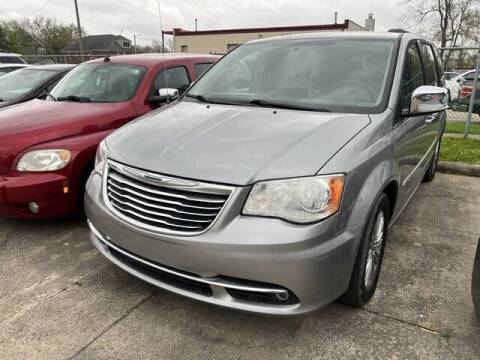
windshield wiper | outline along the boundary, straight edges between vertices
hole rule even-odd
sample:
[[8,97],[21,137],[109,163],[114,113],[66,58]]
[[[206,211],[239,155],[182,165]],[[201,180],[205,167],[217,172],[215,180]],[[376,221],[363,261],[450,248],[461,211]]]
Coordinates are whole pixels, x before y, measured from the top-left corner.
[[232,102],[220,100],[215,99],[215,100],[212,99],[204,96],[202,95],[197,95],[187,94],[184,96],[191,98],[193,98],[202,102],[214,104],[234,105],[238,105],[237,104],[236,102]]
[[46,95],[54,101],[58,101],[57,100],[50,92],[46,92]]
[[91,102],[91,99],[88,97],[79,96],[73,95],[69,95],[67,96],[59,97],[55,100],[60,101],[66,101],[83,102]]
[[309,111],[324,112],[331,112],[330,110],[323,108],[317,108],[300,105],[283,103],[260,99],[253,99],[249,101],[248,100],[248,104],[256,106],[267,107],[273,107],[286,109],[301,110]]

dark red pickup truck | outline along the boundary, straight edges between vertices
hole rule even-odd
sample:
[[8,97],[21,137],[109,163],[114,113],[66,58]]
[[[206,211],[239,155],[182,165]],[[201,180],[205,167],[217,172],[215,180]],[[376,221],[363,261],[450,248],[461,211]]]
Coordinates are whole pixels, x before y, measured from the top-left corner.
[[121,56],[93,60],[80,65],[73,70],[58,83],[45,100],[34,100],[7,108],[0,111],[0,216],[21,219],[57,217],[71,214],[82,208],[84,183],[92,169],[97,146],[109,133],[135,118],[160,106],[163,100],[158,90],[167,88],[178,89],[180,96],[198,76],[217,60],[218,56],[185,54],[146,54]]

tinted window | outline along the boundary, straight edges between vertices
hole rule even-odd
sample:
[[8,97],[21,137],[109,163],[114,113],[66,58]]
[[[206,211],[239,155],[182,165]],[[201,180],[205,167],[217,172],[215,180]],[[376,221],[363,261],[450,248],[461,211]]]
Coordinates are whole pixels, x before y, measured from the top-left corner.
[[57,73],[49,70],[27,69],[20,69],[16,71],[11,72],[1,77],[0,86],[0,98],[4,101],[10,101],[18,98],[26,94],[35,88],[45,83],[49,79]]
[[122,102],[131,99],[134,95],[146,70],[144,67],[129,65],[106,63],[97,64],[92,63],[80,65],[67,74],[53,89],[51,93],[55,98],[59,99],[69,97],[78,97],[91,102]]
[[154,90],[165,88],[173,88],[178,90],[181,95],[189,88],[190,84],[188,73],[185,67],[180,66],[178,67],[173,67],[159,73],[156,78],[154,82]]
[[438,86],[439,84],[437,71],[435,59],[431,46],[422,43],[421,47],[425,66],[426,82],[427,85]]
[[410,100],[411,96],[415,89],[424,84],[423,71],[421,59],[418,49],[417,45],[411,45],[408,49],[406,58],[405,63],[402,81],[402,88],[403,104],[402,109],[409,108],[410,104]]
[[281,40],[241,45],[225,56],[194,85],[189,95],[201,95],[212,100],[247,105],[253,100],[278,104],[282,106],[299,107],[315,110],[323,110],[345,112],[365,112],[378,111],[383,105],[388,84],[395,43],[387,40],[304,39],[300,40]]
[[14,64],[18,63],[22,64],[25,62],[23,61],[19,57],[11,56],[0,56],[0,63]]
[[210,63],[204,63],[200,64],[195,64],[195,72],[198,78],[199,77],[205,72],[205,71],[209,69],[212,64]]

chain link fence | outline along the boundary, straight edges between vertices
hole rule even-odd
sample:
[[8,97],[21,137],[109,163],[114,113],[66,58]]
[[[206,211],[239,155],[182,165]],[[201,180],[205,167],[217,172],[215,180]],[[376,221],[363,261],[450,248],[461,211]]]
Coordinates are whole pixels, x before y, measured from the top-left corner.
[[445,48],[439,49],[442,55],[446,80],[446,87],[449,92],[451,110],[448,110],[447,116],[447,120],[451,122],[474,123],[480,123],[480,84],[474,78],[478,76],[480,63],[479,59],[480,55],[480,47],[456,47],[454,48]]

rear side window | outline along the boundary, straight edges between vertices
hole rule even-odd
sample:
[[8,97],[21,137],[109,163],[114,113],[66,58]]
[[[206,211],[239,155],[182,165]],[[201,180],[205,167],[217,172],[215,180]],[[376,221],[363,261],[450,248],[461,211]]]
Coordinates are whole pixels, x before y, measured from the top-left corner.
[[196,76],[199,77],[207,70],[208,70],[212,63],[200,63],[194,65],[195,69]]
[[18,57],[12,56],[0,56],[0,63],[17,64],[17,63],[21,64],[25,63]]
[[407,53],[402,80],[402,109],[408,109],[410,105],[411,96],[415,89],[423,85],[424,85],[424,77],[422,63],[420,54],[418,48],[416,44],[413,44],[408,48]]
[[184,93],[188,89],[190,85],[190,80],[186,68],[182,66],[173,67],[159,73],[156,78],[154,82],[154,90],[158,90],[164,88],[173,88],[179,91],[180,95]]
[[435,86],[439,86],[439,81],[437,71],[435,59],[433,51],[431,46],[426,44],[421,44],[422,53],[424,61],[425,66],[426,82],[427,85]]

